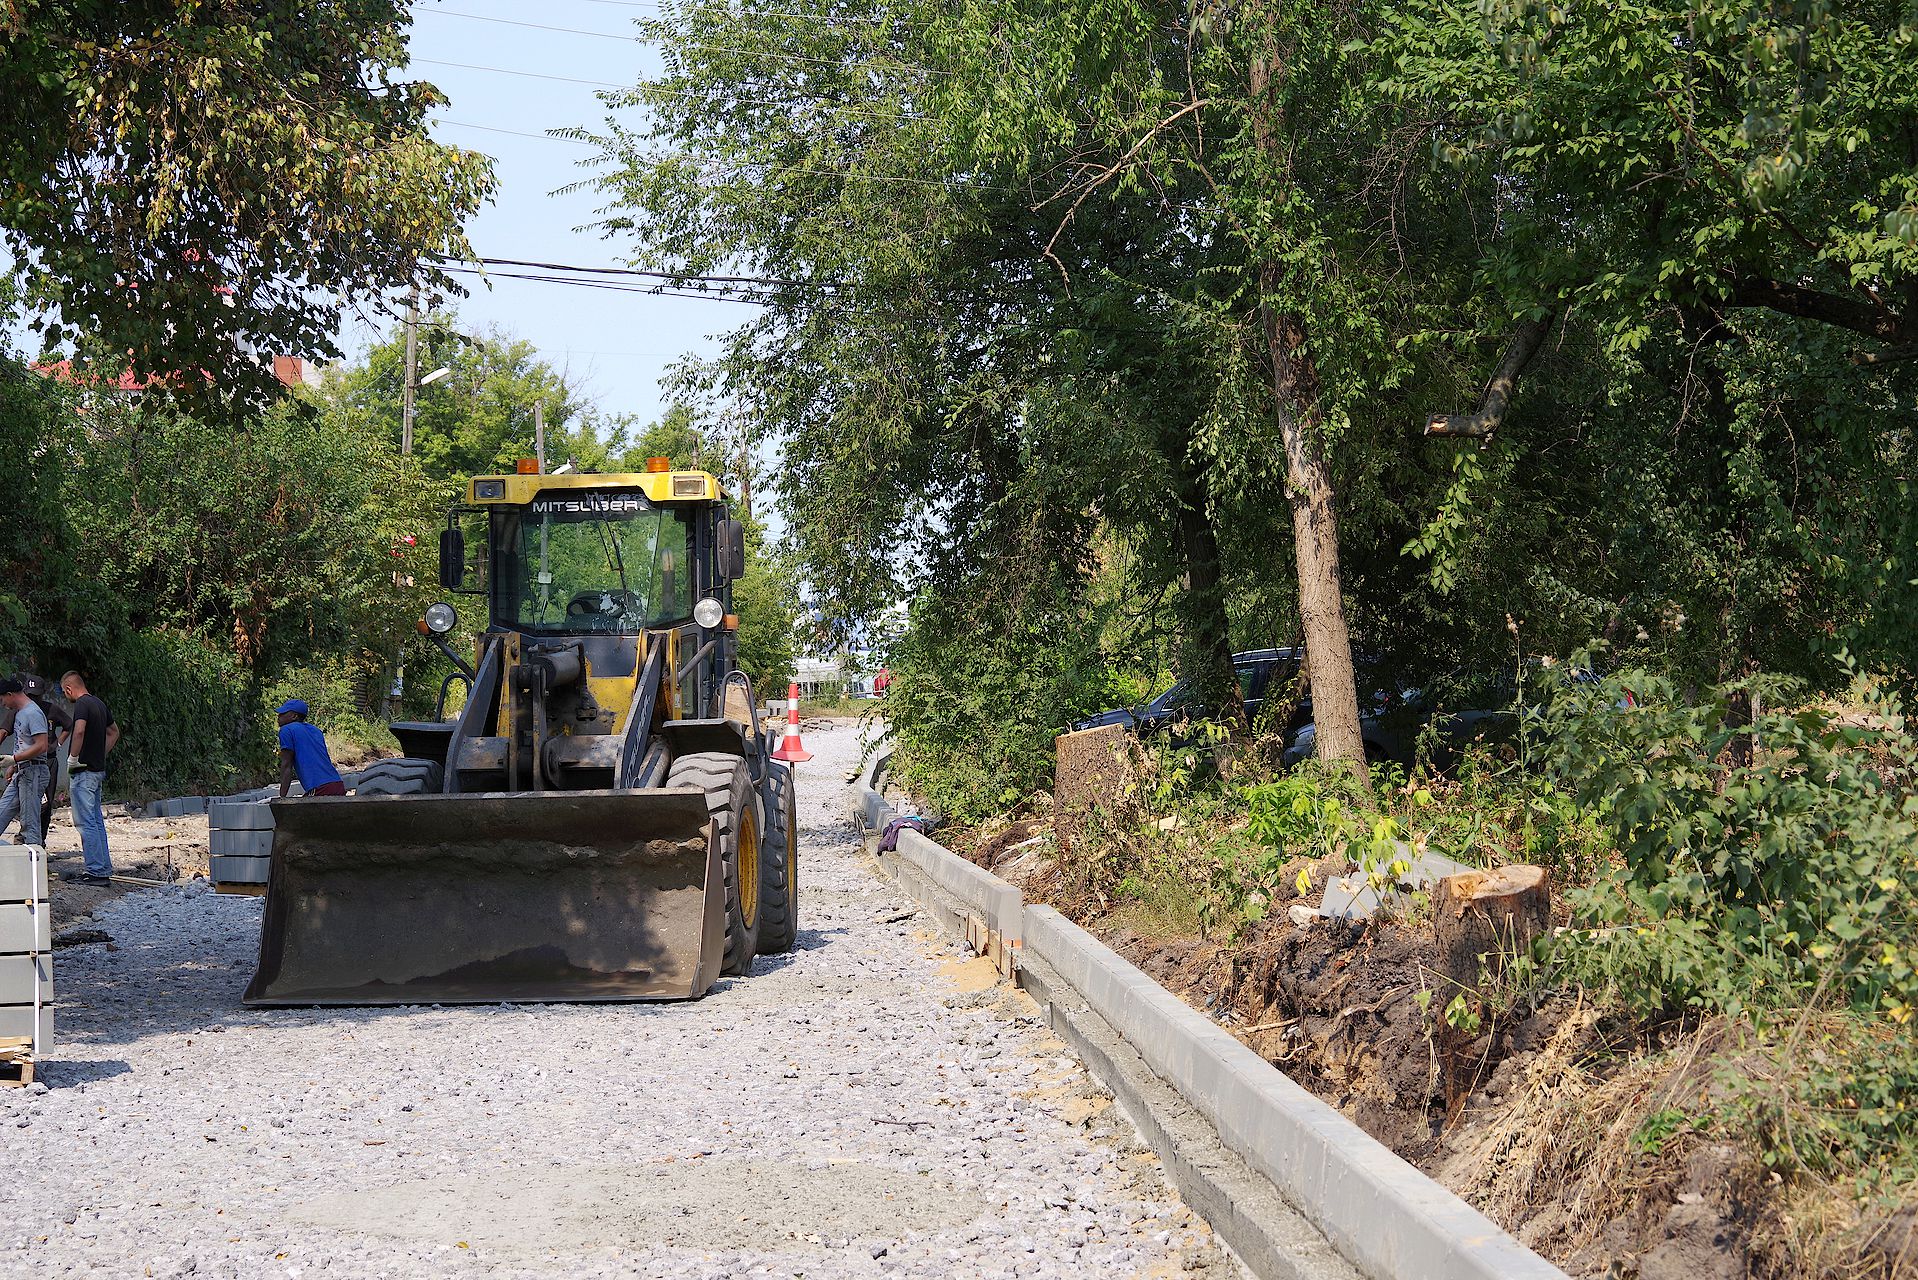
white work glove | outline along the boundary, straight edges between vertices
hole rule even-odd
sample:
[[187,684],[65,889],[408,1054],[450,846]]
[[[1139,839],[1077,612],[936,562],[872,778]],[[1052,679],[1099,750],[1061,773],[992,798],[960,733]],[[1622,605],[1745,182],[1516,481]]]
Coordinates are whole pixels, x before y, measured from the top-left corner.
[[77,756],[70,755],[66,761],[66,769],[69,774],[78,771],[82,768]]

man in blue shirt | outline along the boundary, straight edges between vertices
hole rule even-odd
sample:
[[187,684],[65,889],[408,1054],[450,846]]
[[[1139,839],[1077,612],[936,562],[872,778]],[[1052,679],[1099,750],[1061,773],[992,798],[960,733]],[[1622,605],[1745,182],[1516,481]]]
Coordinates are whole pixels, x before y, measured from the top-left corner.
[[307,702],[299,699],[289,699],[278,708],[280,759],[280,797],[285,799],[296,774],[307,796],[344,796],[346,791],[341,777],[331,762],[323,734],[306,720],[309,710]]

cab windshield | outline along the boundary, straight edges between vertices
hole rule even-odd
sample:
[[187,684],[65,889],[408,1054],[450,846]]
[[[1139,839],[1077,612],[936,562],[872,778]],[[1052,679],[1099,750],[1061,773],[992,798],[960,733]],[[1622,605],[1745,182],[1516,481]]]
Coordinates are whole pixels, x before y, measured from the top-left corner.
[[501,552],[498,622],[526,631],[569,633],[592,631],[630,633],[685,617],[691,611],[693,592],[690,525],[678,510],[653,504],[635,490],[560,490],[543,493],[523,510],[500,511],[494,544]]

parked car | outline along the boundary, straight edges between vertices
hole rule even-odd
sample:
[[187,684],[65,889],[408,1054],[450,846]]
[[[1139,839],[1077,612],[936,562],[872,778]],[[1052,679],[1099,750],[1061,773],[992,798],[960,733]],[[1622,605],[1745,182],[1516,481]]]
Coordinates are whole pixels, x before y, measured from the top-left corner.
[[[1420,688],[1407,689],[1395,695],[1374,694],[1371,707],[1361,709],[1360,726],[1369,763],[1394,762],[1410,766],[1422,737],[1431,725],[1430,763],[1441,771],[1451,767],[1473,746],[1515,746],[1522,724],[1513,672],[1492,673],[1460,671]],[[1316,755],[1316,728],[1308,719],[1288,742],[1281,761],[1290,766]],[[1559,678],[1583,684],[1600,678],[1590,669],[1560,666],[1555,669]],[[1542,660],[1527,660],[1528,675],[1548,669]],[[1621,711],[1633,704],[1629,695],[1618,704]]]
[[[1074,731],[1118,724],[1143,736],[1163,731],[1184,722],[1209,718],[1211,711],[1204,704],[1194,683],[1183,679],[1152,700],[1137,707],[1109,709],[1070,725]],[[1304,652],[1297,648],[1267,648],[1233,654],[1233,665],[1247,717],[1256,717],[1270,689],[1283,690],[1297,677]]]

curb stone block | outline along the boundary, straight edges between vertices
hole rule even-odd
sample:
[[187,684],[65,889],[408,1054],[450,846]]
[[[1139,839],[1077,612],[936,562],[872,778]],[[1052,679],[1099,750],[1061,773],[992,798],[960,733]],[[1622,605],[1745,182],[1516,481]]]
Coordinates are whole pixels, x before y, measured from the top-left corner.
[[262,801],[221,800],[213,803],[208,810],[210,829],[231,831],[254,830],[272,831],[275,825],[270,805]]
[[1026,948],[1051,966],[1138,1049],[1149,1065],[1197,1106],[1217,1128],[1221,1139],[1302,1208],[1336,1246],[1368,1276],[1428,1280],[1564,1280],[1563,1273],[1522,1246],[1483,1215],[1420,1172],[1054,910],[1038,906],[1026,909]]
[[268,857],[272,852],[273,834],[270,830],[216,830],[209,832],[209,855],[217,856]]
[[210,857],[210,878],[213,883],[264,884],[269,881],[271,861],[269,856],[238,856],[217,855]]

